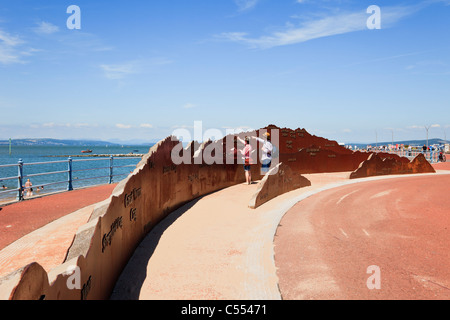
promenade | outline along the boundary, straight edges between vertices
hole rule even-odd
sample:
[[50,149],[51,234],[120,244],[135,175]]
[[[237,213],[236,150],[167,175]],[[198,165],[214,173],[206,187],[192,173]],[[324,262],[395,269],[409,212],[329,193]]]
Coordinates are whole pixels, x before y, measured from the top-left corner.
[[[450,180],[450,163],[433,165],[439,173],[404,176],[389,176],[352,180],[348,180],[349,172],[305,175],[312,183],[311,187],[302,188],[280,196],[256,209],[249,209],[247,205],[257,185],[240,184],[205,196],[179,208],[154,228],[139,246],[118,281],[111,299],[276,299],[354,298],[350,296],[335,294],[346,290],[336,290],[347,286],[352,287],[355,283],[338,280],[334,275],[339,274],[335,265],[323,260],[324,250],[322,246],[320,258],[311,256],[326,277],[310,277],[309,285],[299,272],[306,267],[306,254],[299,256],[301,251],[287,252],[295,244],[306,243],[304,238],[295,238],[298,225],[296,218],[313,215],[299,208],[301,204],[327,192],[352,185],[379,183],[389,189],[388,184],[406,180],[409,186],[421,185],[420,179],[434,179],[442,187],[435,190],[435,200],[445,198]],[[93,205],[108,198],[115,185],[106,185],[100,187],[83,189],[25,201],[3,207],[0,211],[0,277],[31,262],[39,262],[47,271],[61,263],[78,227],[87,222]],[[443,274],[444,280],[422,275],[416,270],[419,276],[418,284],[447,286],[448,276]],[[424,206],[432,213],[435,206],[440,206],[439,201],[429,201],[425,198],[416,204]],[[332,210],[345,193],[334,199],[334,206],[312,216],[337,215]],[[335,236],[341,238],[351,233],[344,227],[339,227]],[[429,230],[420,241],[427,241],[434,238],[433,230]],[[435,225],[445,225],[449,219],[441,214]],[[322,287],[320,291],[304,291],[313,285]],[[393,214],[402,207],[398,204],[391,207]],[[346,274],[347,279],[354,279],[356,275]],[[401,252],[401,244],[397,244],[397,252]],[[355,258],[343,253],[340,257]],[[296,286],[293,290],[286,282]],[[392,298],[400,296],[393,292]],[[325,246],[326,242],[317,242]],[[366,225],[365,230],[371,234]],[[377,257],[384,256],[380,252]]]
[[81,189],[34,198],[0,207],[0,277],[18,269],[32,262],[39,262],[47,271],[63,262],[66,252],[72,241],[77,229],[88,221],[91,212],[89,207],[108,198],[117,184],[106,184],[99,186]]

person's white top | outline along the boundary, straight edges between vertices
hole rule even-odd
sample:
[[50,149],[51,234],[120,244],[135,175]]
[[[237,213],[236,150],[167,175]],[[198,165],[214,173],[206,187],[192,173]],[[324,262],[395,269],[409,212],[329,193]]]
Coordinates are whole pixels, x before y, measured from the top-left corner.
[[272,159],[273,145],[267,140],[261,139],[263,138],[253,137],[256,139],[260,142],[263,143],[262,151],[263,151],[261,158],[261,161],[267,160],[266,159],[271,161]]

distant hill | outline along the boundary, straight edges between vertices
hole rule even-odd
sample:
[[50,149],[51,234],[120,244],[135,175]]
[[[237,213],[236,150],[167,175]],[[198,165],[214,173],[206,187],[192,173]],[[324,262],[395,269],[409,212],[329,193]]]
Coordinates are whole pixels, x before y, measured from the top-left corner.
[[[414,140],[398,141],[394,141],[394,144],[405,145],[418,146],[422,146],[427,144],[427,140],[423,140]],[[374,142],[366,144],[358,143],[346,143],[346,145],[356,146],[360,148],[365,148],[367,145],[376,146],[376,145],[381,146],[385,145],[386,146],[392,144],[392,140],[388,142],[377,142],[379,143]],[[439,145],[447,143],[450,143],[449,141],[447,141],[438,138],[428,139],[428,145],[432,145],[436,144]]]
[[141,139],[125,140],[115,139],[111,139],[110,142],[119,145],[130,145],[137,146],[142,145],[144,146],[153,145],[162,140],[160,139],[145,139],[147,140]]
[[[10,143],[14,146],[94,146],[117,145],[117,144],[105,141],[85,140],[70,140],[48,139],[12,139]],[[9,140],[0,140],[0,145],[9,145]]]

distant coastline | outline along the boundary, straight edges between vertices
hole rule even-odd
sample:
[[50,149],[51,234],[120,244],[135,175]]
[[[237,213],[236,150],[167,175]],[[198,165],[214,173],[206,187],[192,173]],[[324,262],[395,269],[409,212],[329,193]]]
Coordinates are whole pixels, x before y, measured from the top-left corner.
[[111,156],[115,158],[120,157],[125,157],[123,158],[130,157],[141,157],[145,155],[146,154],[140,153],[129,153],[125,154],[84,154],[78,155],[80,154],[74,155],[49,155],[45,157],[59,157],[66,158],[70,157],[75,158],[93,158],[91,157],[98,158],[102,158],[111,157]]
[[[65,140],[45,138],[35,139],[28,138],[26,139],[11,139],[11,146],[85,146],[100,147],[108,146],[112,147],[129,146],[149,146],[153,145],[159,141],[159,139],[150,139],[149,141],[135,140],[116,142],[97,140]],[[370,143],[352,142],[345,143],[345,145],[357,146],[359,148],[364,148],[369,145],[373,146],[377,145],[387,145],[392,144],[392,142],[388,142],[374,142]],[[422,146],[427,143],[427,140],[409,140],[407,141],[394,141],[394,144],[400,144],[416,146]],[[429,145],[449,143],[450,142],[443,139],[435,138],[428,140]],[[10,142],[7,140],[0,140],[0,146],[8,146]]]
[[[383,145],[387,146],[392,144],[397,145],[395,144],[401,145],[422,146],[427,144],[427,140],[423,139],[425,140],[415,140],[393,141],[395,142],[390,141],[390,142],[386,141],[367,143],[359,143],[361,142],[355,143],[353,142],[345,143],[345,145],[356,146],[359,148],[364,148],[369,145],[373,147],[374,146],[378,145],[379,146],[383,146]],[[448,139],[447,141],[443,139],[438,138],[428,139],[428,145],[439,145],[449,143]]]
[[[153,145],[155,142],[151,140],[147,142],[138,141],[125,141],[121,143],[107,141],[91,140],[71,140],[49,139],[43,138],[37,139],[33,139],[30,138],[26,139],[11,139],[11,146],[94,146],[108,146],[135,145]],[[0,146],[8,146],[10,142],[9,140],[0,140]]]

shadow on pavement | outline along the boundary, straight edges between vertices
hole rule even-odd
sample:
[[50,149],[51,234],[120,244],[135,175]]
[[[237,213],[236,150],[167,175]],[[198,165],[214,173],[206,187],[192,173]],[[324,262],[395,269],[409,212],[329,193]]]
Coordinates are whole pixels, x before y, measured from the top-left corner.
[[138,246],[120,276],[110,297],[110,300],[139,300],[139,298],[142,286],[147,276],[147,265],[155,250],[158,244],[160,239],[166,230],[180,217],[187,211],[193,207],[202,197],[200,197],[182,206],[171,213],[164,219],[156,225]]

